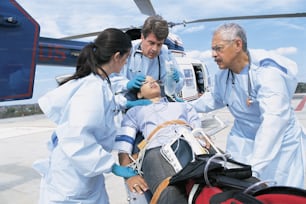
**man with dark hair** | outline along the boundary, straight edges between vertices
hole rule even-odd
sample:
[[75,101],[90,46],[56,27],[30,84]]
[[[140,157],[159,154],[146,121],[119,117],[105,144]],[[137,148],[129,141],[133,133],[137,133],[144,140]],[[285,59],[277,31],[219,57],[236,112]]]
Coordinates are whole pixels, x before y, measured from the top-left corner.
[[144,38],[148,37],[149,34],[153,33],[159,41],[160,40],[165,40],[167,37],[169,33],[168,25],[167,21],[163,20],[164,19],[160,16],[156,15],[157,16],[151,16],[146,19],[142,28],[142,34]]
[[177,64],[173,56],[164,43],[169,33],[168,23],[159,15],[154,16],[151,16],[146,19],[142,27],[141,38],[132,42],[133,46],[132,47],[131,52],[126,64],[119,75],[113,75],[111,79],[117,92],[124,93],[122,94],[117,94],[116,101],[124,108],[129,108],[138,105],[146,105],[149,100],[139,100],[135,101],[129,100],[125,97],[121,97],[128,91],[133,90],[137,91],[145,80],[145,76],[148,75],[152,76],[156,80],[166,83],[167,73],[166,66],[168,62],[172,63],[175,68],[172,72],[172,78],[175,82],[175,93],[178,93],[183,87],[183,75],[177,68]]

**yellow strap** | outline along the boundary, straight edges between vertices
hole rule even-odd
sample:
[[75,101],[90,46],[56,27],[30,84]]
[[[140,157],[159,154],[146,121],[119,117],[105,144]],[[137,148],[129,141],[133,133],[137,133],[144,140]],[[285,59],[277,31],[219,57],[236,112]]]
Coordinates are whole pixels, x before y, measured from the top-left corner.
[[162,128],[167,126],[170,125],[177,124],[182,125],[186,125],[188,124],[184,121],[180,120],[170,120],[172,121],[167,121],[163,123],[162,124],[157,126],[150,134],[146,139],[144,139],[137,145],[140,150],[144,148],[147,144],[148,142],[154,134]]
[[158,198],[159,200],[160,195],[165,188],[169,185],[170,179],[172,177],[168,177],[164,179],[158,186],[152,197],[152,198],[150,202],[150,204],[157,204]]

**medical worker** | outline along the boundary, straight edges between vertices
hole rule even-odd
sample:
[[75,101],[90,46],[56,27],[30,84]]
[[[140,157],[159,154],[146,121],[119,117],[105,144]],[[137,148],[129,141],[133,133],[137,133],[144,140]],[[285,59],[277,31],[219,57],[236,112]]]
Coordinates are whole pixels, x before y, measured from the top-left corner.
[[[141,132],[146,140],[152,132],[160,128],[151,138],[145,150],[142,166],[141,165],[145,181],[138,175],[125,180],[129,190],[130,203],[140,203],[144,204],[149,202],[137,194],[144,193],[149,188],[151,192],[155,192],[159,184],[166,178],[175,174],[175,170],[165,158],[161,155],[161,146],[170,143],[175,139],[183,134],[185,130],[191,128],[201,128],[201,120],[193,107],[189,103],[173,102],[169,102],[166,97],[161,97],[161,90],[159,85],[153,77],[147,76],[145,82],[137,94],[137,98],[144,98],[152,101],[152,104],[145,106],[137,106],[132,108],[127,111],[123,118],[121,127],[118,132],[115,145],[114,150],[118,150],[120,164],[124,166],[130,164],[132,161],[128,155],[132,155],[137,132]],[[177,186],[168,186],[161,194],[157,203],[187,203],[186,194],[184,190]],[[185,121],[186,125],[178,124],[165,125],[165,122],[171,121],[175,122],[177,120]],[[186,156],[189,153],[185,152]]]
[[[111,79],[114,85],[117,95],[116,99],[122,108],[129,108],[138,105],[146,105],[150,103],[149,100],[131,100],[127,97],[123,97],[125,94],[117,94],[120,92],[126,93],[126,91],[133,90],[133,86],[139,88],[145,80],[145,76],[148,75],[152,76],[155,80],[159,80],[164,83],[166,82],[167,74],[166,62],[172,63],[174,68],[170,74],[175,82],[174,87],[176,93],[180,92],[183,87],[183,74],[178,70],[176,61],[168,49],[166,45],[163,44],[169,33],[168,23],[159,15],[154,16],[151,16],[146,19],[142,27],[141,35],[141,39],[133,41],[131,52],[126,64],[121,71],[121,75],[115,74],[111,75]],[[174,100],[182,101],[175,95],[174,93]]]
[[115,139],[116,131],[113,118],[118,111],[111,88],[109,75],[114,72],[118,73],[125,63],[130,51],[131,46],[131,42],[128,36],[120,30],[111,28],[105,30],[97,37],[95,41],[85,46],[82,50],[78,59],[75,73],[64,81],[59,87],[51,91],[39,99],[39,104],[42,110],[48,118],[57,124],[53,138],[50,157],[48,159],[39,161],[33,164],[34,168],[38,170],[42,177],[39,204],[45,204],[58,203],[65,204],[79,203],[86,204],[109,204],[109,199],[105,187],[105,179],[103,173],[108,173],[112,171],[116,174],[125,177],[134,176],[135,174],[130,168],[123,168],[116,164],[114,159],[111,153]]
[[276,182],[276,185],[282,185],[298,187],[304,188],[305,153],[302,140],[306,138],[290,104],[297,85],[296,73],[297,75],[297,65],[292,61],[282,57],[274,55],[268,55],[260,60],[258,64],[254,64],[248,51],[246,33],[238,24],[230,23],[222,25],[214,32],[212,40],[212,55],[220,70],[215,77],[215,84],[213,92],[204,93],[202,97],[195,101],[191,102],[198,112],[208,112],[220,108],[227,107],[234,117],[234,124],[228,136],[226,149],[232,156],[235,160],[252,165],[253,175],[263,180]]

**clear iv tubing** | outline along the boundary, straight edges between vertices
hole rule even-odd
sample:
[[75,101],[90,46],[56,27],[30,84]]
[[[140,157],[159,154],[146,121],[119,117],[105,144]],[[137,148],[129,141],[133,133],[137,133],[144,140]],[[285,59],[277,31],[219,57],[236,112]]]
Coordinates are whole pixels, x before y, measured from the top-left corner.
[[224,166],[223,164],[224,168],[225,168],[227,160],[225,155],[223,154],[215,154],[215,155],[208,159],[206,164],[204,168],[204,179],[206,183],[209,187],[213,187],[212,186],[209,180],[208,175],[208,168],[213,159],[217,158],[221,158],[220,157],[224,160]]
[[167,73],[166,78],[164,83],[165,93],[169,96],[171,96],[175,94],[176,84],[175,79],[174,81],[172,74],[173,76],[173,71],[174,67],[173,62],[169,61],[166,61],[166,71]]
[[247,194],[253,189],[263,184],[272,183],[270,184],[275,185],[276,183],[276,181],[270,180],[263,180],[265,181],[260,181],[253,184],[244,190],[243,193]]

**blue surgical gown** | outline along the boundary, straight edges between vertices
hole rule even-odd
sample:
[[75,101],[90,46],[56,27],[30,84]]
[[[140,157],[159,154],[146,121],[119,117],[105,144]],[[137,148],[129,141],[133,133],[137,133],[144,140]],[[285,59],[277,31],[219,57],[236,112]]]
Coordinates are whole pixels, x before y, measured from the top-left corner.
[[[236,160],[244,163],[251,164],[254,175],[258,177],[262,180],[269,180],[276,181],[277,185],[283,185],[299,187],[304,187],[305,153],[302,140],[305,139],[305,134],[295,115],[291,102],[297,83],[296,74],[297,68],[295,63],[286,63],[281,59],[277,61],[271,58],[267,58],[260,61],[258,65],[252,64],[251,67],[245,66],[240,74],[230,73],[229,70],[222,70],[215,76],[215,82],[214,91],[210,93],[206,93],[200,98],[191,102],[198,112],[207,112],[227,106],[229,110],[234,117],[234,124],[228,136],[226,149],[232,156]],[[248,107],[247,100],[249,98],[253,101]]]
[[111,153],[115,139],[116,131],[113,119],[117,109],[109,84],[97,75],[92,74],[80,79],[70,81],[63,85],[48,93],[39,99],[39,104],[46,116],[57,124],[56,130],[56,134],[58,138],[58,143],[52,151],[49,159],[45,160],[44,168],[40,168],[40,172],[42,176],[40,200],[40,204],[58,203],[69,204],[73,203],[92,204],[107,204],[109,201],[105,186],[103,173],[110,172],[115,161]]

